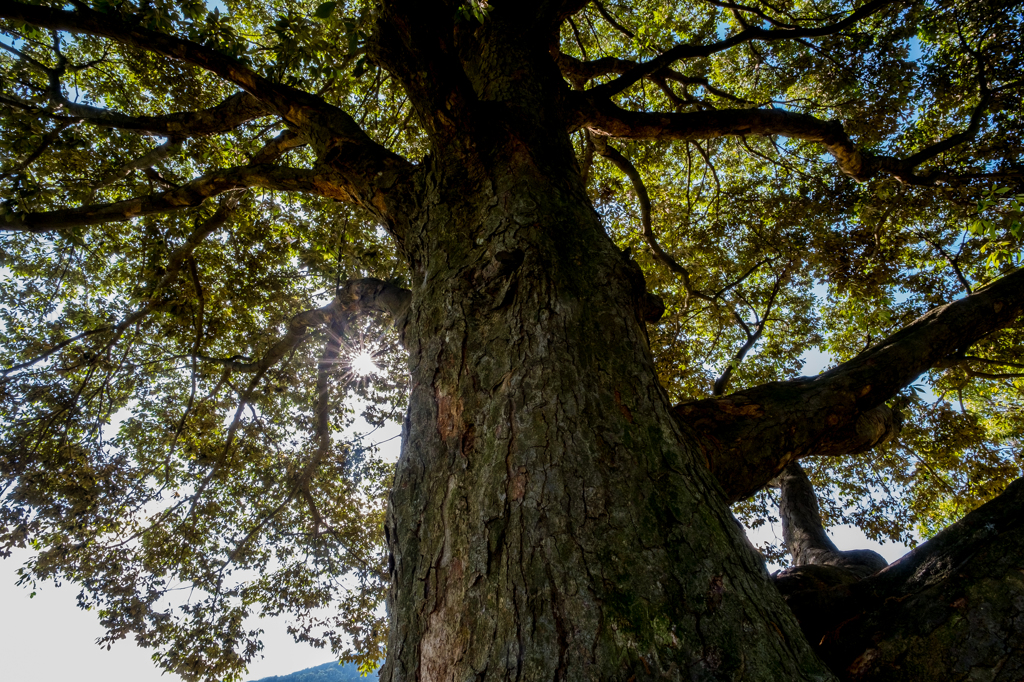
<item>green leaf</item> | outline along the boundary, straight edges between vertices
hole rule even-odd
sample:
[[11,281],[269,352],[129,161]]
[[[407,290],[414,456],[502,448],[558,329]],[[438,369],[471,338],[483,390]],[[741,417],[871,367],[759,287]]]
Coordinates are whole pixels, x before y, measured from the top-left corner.
[[331,16],[336,8],[337,2],[333,1],[329,1],[323,3],[317,7],[313,14],[316,19],[325,20]]

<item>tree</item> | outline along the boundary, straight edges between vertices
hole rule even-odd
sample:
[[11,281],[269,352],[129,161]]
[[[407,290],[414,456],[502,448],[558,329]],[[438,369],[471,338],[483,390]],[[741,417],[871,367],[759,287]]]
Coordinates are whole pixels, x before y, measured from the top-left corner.
[[[1019,500],[1005,485],[1020,474],[1022,273],[1020,4],[901,1],[775,3],[419,0],[301,2],[79,2],[3,3],[3,333],[3,545],[37,548],[24,580],[73,579],[115,639],[132,634],[187,680],[234,677],[260,648],[246,615],[293,612],[296,635],[370,666],[386,653],[383,679],[886,679],[1020,675],[1020,583],[1014,568]],[[728,506],[755,526],[771,514],[769,483],[800,458],[810,463],[827,522],[851,518],[876,537],[906,538],[915,525],[926,535],[986,503],[897,566],[862,580],[835,579],[781,598]],[[354,410],[356,395],[371,425],[404,410],[403,452],[394,472],[357,438],[341,438]],[[881,633],[896,602],[925,606],[964,593],[965,614],[990,614],[993,627],[964,631],[960,607],[932,608],[927,633]],[[1004,556],[983,564],[987,589],[960,574],[910,570],[978,556]],[[817,377],[798,377],[803,355],[819,348],[840,362]],[[352,358],[369,351],[389,378],[362,380]],[[845,615],[841,624],[809,620],[807,603]],[[165,598],[184,585],[191,598],[172,609]],[[933,395],[922,398],[913,383],[927,371]]]

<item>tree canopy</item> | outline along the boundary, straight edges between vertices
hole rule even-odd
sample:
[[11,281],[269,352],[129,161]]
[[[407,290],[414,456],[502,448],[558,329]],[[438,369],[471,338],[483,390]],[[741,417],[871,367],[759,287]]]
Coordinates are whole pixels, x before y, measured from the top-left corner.
[[[402,418],[409,374],[399,338],[413,277],[399,217],[425,183],[416,177],[445,146],[458,146],[466,89],[459,66],[396,74],[392,33],[408,19],[444,27],[440,41],[472,49],[472,37],[517,8],[503,0],[425,1],[417,11],[387,0],[76,1],[5,2],[0,10],[0,257],[4,274],[0,286],[0,469],[3,473],[0,549],[30,546],[39,553],[23,571],[25,581],[67,579],[81,585],[80,606],[96,609],[112,641],[128,636],[158,651],[158,664],[188,679],[236,678],[261,647],[251,614],[291,614],[297,636],[371,669],[383,658],[388,625],[381,605],[389,576],[382,526],[393,470],[352,426],[360,414],[371,427]],[[661,384],[681,415],[697,415],[799,376],[810,353],[841,369],[915,326],[928,311],[1018,283],[1024,225],[1023,13],[1019,2],[946,0],[594,1],[552,3],[546,66],[560,72],[559,113],[593,206],[611,238],[643,270],[650,342]],[[924,339],[937,357],[872,380],[883,404],[849,436],[814,441],[804,455],[828,524],[855,523],[871,538],[909,542],[931,535],[998,494],[1022,472],[1024,326],[1002,303],[959,322],[968,332]],[[754,528],[777,515],[775,494],[760,477],[732,489],[711,462],[739,517]],[[481,104],[471,126],[504,125],[500,116]],[[782,547],[766,546],[765,557],[784,561]],[[381,371],[365,373],[367,353]]]

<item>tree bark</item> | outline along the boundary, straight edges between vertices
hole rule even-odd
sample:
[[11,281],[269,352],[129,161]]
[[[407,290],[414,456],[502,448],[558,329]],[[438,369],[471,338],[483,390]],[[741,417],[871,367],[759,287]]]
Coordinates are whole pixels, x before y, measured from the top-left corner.
[[[435,19],[413,4],[395,3],[374,54],[411,81],[408,89],[435,144],[419,182],[423,192],[403,242],[414,286],[404,334],[410,358],[411,396],[386,527],[392,582],[388,600],[391,626],[382,680],[824,680],[832,677],[812,653],[727,506],[694,441],[676,418],[655,373],[644,326],[647,298],[640,269],[614,246],[589,203],[558,109],[559,77],[551,62],[537,66],[547,47],[535,27],[504,24],[497,13],[471,37],[480,44],[462,45],[460,55],[481,55],[462,75],[445,74],[450,106],[440,117],[430,92],[418,97],[418,68],[435,69],[451,35],[421,29]],[[398,32],[411,24],[421,27],[414,35]]]
[[875,551],[861,549],[839,550],[825,532],[820,515],[817,497],[811,482],[798,463],[792,461],[777,479],[781,488],[780,505],[780,515],[785,545],[796,567],[811,565],[836,567],[849,572],[859,578],[866,577],[886,567],[889,563]]
[[805,590],[792,592],[787,599],[821,656],[841,679],[859,682],[930,682],[934,680],[1016,682],[1024,676],[1024,478],[1013,482],[1003,493],[881,571],[860,581],[835,581],[830,587],[805,581]]
[[[563,145],[554,159],[518,155],[474,192],[438,162],[427,183],[433,187],[419,224],[421,241],[406,243],[413,257],[413,296],[406,332],[413,386],[387,526],[393,584],[390,596],[392,626],[383,680],[544,679],[825,679],[829,673],[814,659],[724,503],[690,436],[680,428],[657,381],[637,307],[643,288],[631,265],[606,237],[571,171],[571,158]],[[538,162],[565,170],[552,176]]]
[[[759,488],[802,454],[868,448],[891,432],[891,416],[881,404],[920,373],[982,334],[1007,324],[1024,310],[1020,273],[931,314],[884,343],[817,379],[767,385],[722,398],[673,408],[657,380],[643,322],[657,314],[637,266],[613,246],[586,196],[566,130],[595,125],[612,135],[687,139],[730,134],[786,134],[824,143],[848,174],[864,179],[871,165],[838,126],[788,112],[718,111],[696,115],[626,112],[600,101],[684,57],[706,55],[746,42],[828,35],[884,8],[891,0],[872,0],[830,26],[785,31],[751,28],[707,47],[679,45],[586,93],[569,92],[550,53],[561,19],[586,4],[578,0],[492,3],[486,22],[453,20],[455,2],[388,0],[378,4],[366,55],[401,83],[427,135],[431,153],[417,167],[372,141],[349,114],[316,96],[273,81],[213,49],[76,5],[75,11],[7,2],[0,16],[46,28],[98,36],[199,66],[244,90],[223,113],[240,119],[270,113],[279,117],[318,158],[314,169],[268,167],[261,156],[244,168],[216,171],[163,194],[107,205],[19,216],[2,229],[40,232],[120,220],[199,204],[215,194],[250,185],[308,192],[359,205],[387,227],[410,268],[411,294],[387,290],[380,281],[347,286],[334,305],[293,318],[285,337],[251,368],[256,375],[295,343],[310,321],[325,322],[340,306],[379,306],[399,318],[410,359],[411,395],[386,526],[391,584],[388,600],[391,626],[383,680],[829,680],[833,677],[807,642],[725,503]],[[892,669],[918,644],[884,650],[870,643],[875,624],[860,610],[826,654],[840,670]],[[931,586],[891,568],[861,593],[873,599],[896,593],[915,599]],[[203,133],[216,129],[209,110],[143,121],[116,119],[126,127],[190,124]],[[985,671],[1018,671],[1017,658],[996,646],[998,628],[985,631]],[[1019,613],[1020,591],[1013,580],[991,589]],[[322,452],[329,446],[324,410],[316,414]],[[873,614],[905,621],[884,598]],[[961,637],[955,617],[937,624]],[[1012,566],[985,555],[1006,576]],[[960,552],[957,567],[978,564]],[[955,584],[954,572],[940,576],[943,585]]]

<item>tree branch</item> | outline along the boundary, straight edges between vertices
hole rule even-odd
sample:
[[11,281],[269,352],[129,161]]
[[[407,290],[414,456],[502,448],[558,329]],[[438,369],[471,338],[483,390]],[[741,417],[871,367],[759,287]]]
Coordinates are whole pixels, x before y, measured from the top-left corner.
[[592,4],[595,6],[602,17],[606,22],[629,39],[633,39],[635,36],[634,32],[628,29],[613,17],[599,0],[592,0]]
[[[1017,479],[1002,494],[972,512],[881,571],[851,585],[840,585],[797,602],[787,598],[810,641],[818,643],[817,654],[844,679],[898,679],[909,670],[954,670],[958,662],[978,660],[975,651],[1000,651],[997,666],[1003,672],[1024,670],[1019,622],[1022,591],[1019,571],[1024,559],[1024,513],[1024,481]],[[1012,672],[1003,679],[1015,678]]]
[[886,567],[889,563],[876,552],[869,550],[840,551],[824,530],[813,485],[800,465],[795,461],[790,463],[776,480],[781,489],[780,512],[784,542],[795,566],[814,565],[834,566],[849,570],[859,577],[866,577]]
[[90,354],[90,357],[97,357],[117,343],[124,331],[154,310],[161,301],[161,293],[175,282],[184,264],[190,260],[195,249],[205,238],[222,227],[230,216],[237,203],[237,199],[233,197],[225,200],[211,216],[198,224],[182,244],[177,247],[170,253],[162,277],[155,283],[143,305],[117,323],[84,331],[75,336],[55,344],[50,349],[27,361],[13,365],[0,371],[0,380],[10,374],[30,367],[51,357],[73,343],[87,337],[112,332],[112,338],[105,343],[103,351]]
[[311,144],[323,163],[344,179],[344,195],[354,198],[383,220],[393,219],[397,204],[403,205],[406,198],[404,180],[408,179],[412,164],[373,141],[350,115],[317,96],[268,79],[256,73],[235,59],[197,43],[126,23],[114,12],[107,14],[94,11],[78,3],[74,12],[8,1],[0,4],[0,17],[54,30],[103,37],[150,52],[198,66],[238,86],[274,111]]
[[91,187],[89,198],[90,202],[98,190],[126,177],[134,170],[147,169],[165,159],[180,148],[179,142],[175,140],[171,140],[156,147],[143,155],[107,173]]
[[373,312],[382,312],[391,316],[396,326],[401,330],[403,326],[412,295],[410,291],[373,278],[347,281],[338,291],[334,300],[325,306],[299,313],[289,320],[286,333],[256,362],[241,362],[238,355],[227,359],[199,356],[201,360],[220,365],[233,372],[253,374],[261,374],[285,357],[305,339],[308,328],[328,324],[340,314],[352,315]]
[[707,462],[731,502],[752,495],[780,472],[789,462],[807,456],[847,455],[873,446],[894,432],[894,419],[884,402],[915,381],[918,376],[947,357],[961,352],[990,333],[1013,323],[1024,311],[1024,270],[1019,270],[972,294],[933,310],[895,334],[843,364],[816,377],[769,383],[727,396],[678,405],[675,412],[704,437]]
[[979,128],[973,122],[985,103],[980,103],[968,129],[904,159],[888,156],[878,156],[862,151],[855,146],[839,122],[821,120],[809,115],[777,109],[727,109],[693,112],[636,112],[624,110],[608,100],[593,97],[592,90],[583,93],[573,92],[568,95],[574,102],[570,128],[588,127],[605,136],[628,139],[649,139],[694,141],[728,136],[775,135],[822,144],[836,160],[842,172],[860,182],[885,174],[895,177],[906,184],[931,186],[940,181],[949,181],[956,178],[938,173],[919,176],[913,172],[917,165],[973,137]]
[[826,122],[809,115],[780,110],[746,109],[728,109],[694,112],[635,112],[622,109],[610,101],[595,98],[588,93],[570,93],[576,100],[576,117],[571,121],[574,128],[585,127],[593,129],[606,136],[629,139],[651,139],[696,141],[727,136],[760,135],[779,135],[823,144],[837,161],[842,171],[858,180],[870,179],[874,170],[866,156],[855,147],[838,122]]
[[141,133],[178,139],[228,132],[249,121],[272,113],[268,107],[247,92],[235,93],[216,106],[194,112],[182,112],[150,116],[131,116],[117,112],[70,101],[58,91],[49,93],[58,108],[95,126],[137,131]]
[[642,235],[656,257],[680,277],[687,295],[686,300],[694,297],[710,301],[715,299],[696,290],[692,285],[689,271],[668,254],[661,246],[653,230],[651,220],[651,202],[642,178],[634,165],[618,151],[607,145],[606,139],[594,136],[593,142],[598,153],[609,160],[618,168],[629,177],[637,196],[641,209]]
[[[636,61],[615,57],[604,57],[587,62],[559,52],[555,58],[560,70],[569,80],[579,85],[580,89],[590,80],[605,75],[626,73],[637,66]],[[747,101],[712,85],[707,77],[688,76],[666,67],[644,77],[656,83],[660,81],[671,81],[686,85],[699,85],[714,95],[740,103],[746,103]]]
[[54,232],[80,226],[125,221],[142,216],[181,210],[198,206],[211,197],[231,191],[250,187],[314,193],[344,201],[354,201],[352,195],[342,186],[329,181],[330,174],[320,171],[259,164],[215,171],[164,193],[107,204],[92,205],[49,212],[21,214],[6,223],[0,221],[0,231],[18,231],[36,233]]
[[804,28],[800,27],[764,29],[759,27],[749,27],[724,40],[705,45],[680,44],[664,52],[659,56],[638,65],[633,69],[611,82],[597,86],[589,92],[597,96],[606,98],[622,92],[649,74],[654,73],[681,59],[691,59],[709,56],[747,42],[756,41],[766,42],[804,38],[822,37],[835,34],[863,19],[900,0],[871,0],[840,21],[819,28]]
[[753,332],[738,314],[734,313],[737,321],[742,328],[746,337],[746,340],[714,384],[712,394],[717,397],[724,394],[732,377],[734,370],[744,359],[746,355],[756,344],[762,336],[770,317],[775,301],[784,281],[789,275],[785,271],[782,276],[777,277],[765,309],[764,315],[758,319],[755,310],[755,327]]

